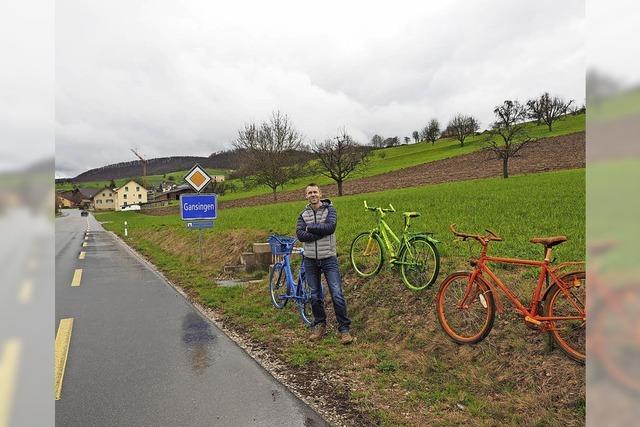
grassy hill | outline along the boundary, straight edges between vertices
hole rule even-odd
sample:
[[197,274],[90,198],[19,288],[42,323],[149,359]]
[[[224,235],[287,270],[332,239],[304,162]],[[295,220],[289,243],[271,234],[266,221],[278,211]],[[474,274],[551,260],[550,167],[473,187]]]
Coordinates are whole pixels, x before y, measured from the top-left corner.
[[[215,285],[224,264],[233,262],[253,241],[263,241],[270,231],[291,234],[303,201],[298,202],[222,210],[214,228],[204,233],[204,264],[198,264],[197,233],[186,229],[179,216],[151,216],[130,212],[112,212],[95,215],[106,227],[122,236],[122,221],[129,221],[129,242],[195,299],[217,311],[226,324],[275,355],[298,375],[309,394],[322,393],[345,403],[362,416],[354,424],[409,425],[507,424],[546,425],[583,425],[585,413],[584,370],[556,350],[549,352],[543,335],[530,330],[509,309],[499,317],[489,338],[475,346],[456,346],[443,335],[435,317],[433,300],[437,286],[417,294],[404,288],[396,271],[385,269],[381,275],[365,281],[355,276],[348,265],[347,250],[356,232],[373,227],[374,219],[362,206],[364,199],[371,205],[393,204],[398,210],[416,210],[422,213],[414,228],[434,231],[442,256],[441,282],[452,271],[469,268],[466,259],[479,250],[477,245],[454,241],[447,227],[455,221],[461,231],[478,232],[490,226],[506,240],[492,245],[491,254],[541,258],[542,248],[527,241],[534,236],[565,234],[570,238],[555,251],[558,261],[584,259],[585,219],[585,173],[584,169],[515,176],[508,180],[492,179],[458,182],[345,197],[334,200],[338,213],[338,251],[344,274],[344,289],[358,342],[352,347],[341,347],[333,331],[322,343],[309,344],[299,318],[290,310],[277,311],[270,306],[266,283],[230,288]],[[529,270],[498,269],[517,295],[529,297],[537,275]],[[388,217],[393,229],[400,227],[400,213]],[[318,378],[318,383],[310,383],[307,378]]]
[[[391,148],[376,150],[366,167],[355,172],[350,178],[357,178],[382,174],[392,171],[434,161],[470,153],[481,149],[486,135],[481,134],[467,138],[464,147],[460,147],[459,142],[452,138],[445,138],[438,141],[434,144],[424,143],[403,145]],[[529,133],[531,137],[540,138],[550,137],[585,131],[585,113],[574,116],[568,116],[555,124],[552,132],[548,131],[546,125],[529,124]],[[272,191],[266,186],[259,186],[245,191],[240,180],[228,180],[239,190],[222,195],[219,200],[230,200],[249,197],[262,194],[267,194]],[[318,173],[318,175],[300,176],[295,182],[291,182],[284,186],[283,191],[299,189],[309,182],[315,182],[321,185],[332,184],[332,180]],[[147,176],[148,182],[154,185],[173,175],[176,183],[182,183],[183,177],[187,171],[186,170],[166,174],[166,178],[161,175]],[[95,181],[77,184],[83,187],[92,188],[100,188],[108,184],[108,181]],[[67,183],[56,185],[56,190],[71,189],[74,184]],[[212,174],[221,175],[227,175],[230,171],[210,169],[206,169]],[[115,182],[120,185],[126,180],[120,179]]]
[[[465,140],[464,147],[460,147],[460,143],[452,138],[446,138],[439,140],[433,145],[425,142],[416,144],[403,145],[385,149],[375,150],[373,155],[366,167],[356,171],[350,178],[355,178],[378,175],[392,171],[469,153],[482,149],[486,135],[482,134],[469,137]],[[538,138],[544,138],[580,132],[585,130],[585,113],[574,116],[568,116],[554,124],[554,130],[549,132],[546,125],[529,124],[528,132],[531,137]],[[333,184],[333,180],[319,174],[311,176],[304,176],[284,186],[283,191],[298,189],[310,182],[315,182],[320,185]],[[223,195],[220,200],[229,200],[254,196],[261,194],[267,194],[271,192],[267,186],[259,186],[247,191],[239,191]],[[240,190],[243,184],[238,180],[231,180]]]

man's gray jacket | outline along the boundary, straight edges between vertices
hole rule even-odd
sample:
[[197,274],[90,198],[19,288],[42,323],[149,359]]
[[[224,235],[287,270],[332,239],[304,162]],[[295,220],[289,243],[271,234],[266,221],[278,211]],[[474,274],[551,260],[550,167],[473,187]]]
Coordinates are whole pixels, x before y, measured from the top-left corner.
[[317,211],[314,211],[311,205],[307,205],[299,216],[297,221],[296,232],[297,237],[304,245],[304,257],[315,259],[325,259],[336,255],[336,244],[335,231],[337,223],[337,213],[329,199],[323,199],[320,206]]

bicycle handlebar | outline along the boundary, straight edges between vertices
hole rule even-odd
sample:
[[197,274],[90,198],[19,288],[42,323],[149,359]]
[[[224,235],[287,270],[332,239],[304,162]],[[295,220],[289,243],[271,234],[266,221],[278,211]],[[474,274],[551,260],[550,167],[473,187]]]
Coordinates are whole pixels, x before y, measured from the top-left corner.
[[[283,243],[287,243],[289,242],[285,242],[279,237],[283,237],[273,234],[272,234],[268,237],[275,239],[278,243],[283,244]],[[298,243],[298,239],[297,238],[293,238],[293,240],[291,243],[293,246],[297,241]],[[287,236],[286,236],[286,237],[290,238]]]
[[485,229],[485,231],[490,235],[487,237],[491,237],[491,240],[498,241],[502,241],[503,239],[498,235],[496,233],[489,229]]
[[489,229],[484,229],[487,233],[486,235],[472,234],[456,231],[456,224],[451,224],[450,229],[455,236],[462,238],[463,241],[469,238],[472,238],[479,241],[483,245],[491,241],[502,241],[503,239],[498,235],[494,232]]
[[372,211],[388,212],[396,212],[395,208],[390,204],[389,203],[389,208],[384,208],[368,206],[368,205],[365,199],[364,204],[365,209]]

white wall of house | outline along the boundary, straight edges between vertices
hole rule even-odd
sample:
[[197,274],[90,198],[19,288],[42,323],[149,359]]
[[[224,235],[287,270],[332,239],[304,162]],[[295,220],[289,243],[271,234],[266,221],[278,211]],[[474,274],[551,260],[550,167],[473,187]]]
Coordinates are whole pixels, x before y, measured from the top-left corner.
[[147,202],[147,190],[138,183],[132,180],[115,190],[116,197],[115,200],[115,210],[120,211],[123,207]]

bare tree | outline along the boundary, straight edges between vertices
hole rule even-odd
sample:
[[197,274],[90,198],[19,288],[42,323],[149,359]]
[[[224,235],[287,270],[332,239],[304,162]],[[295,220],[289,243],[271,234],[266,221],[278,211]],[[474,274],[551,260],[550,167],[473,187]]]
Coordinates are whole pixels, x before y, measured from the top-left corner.
[[414,132],[413,130],[412,136],[416,144],[420,142],[420,134],[416,129]]
[[247,124],[238,131],[238,137],[233,144],[235,148],[243,152],[243,166],[252,172],[256,183],[266,185],[273,190],[274,201],[277,201],[277,189],[293,179],[296,173],[293,167],[292,154],[302,147],[302,136],[294,127],[286,114],[277,111],[272,113],[270,120],[259,125],[255,124]]
[[517,101],[506,100],[503,104],[495,107],[494,112],[496,116],[496,120],[492,125],[489,134],[489,138],[486,142],[487,146],[486,148],[494,153],[497,159],[502,160],[503,166],[503,178],[508,178],[508,163],[510,158],[518,157],[521,150],[533,141],[526,133],[526,121],[529,116],[528,108]]
[[570,107],[574,100],[566,102],[561,98],[556,96],[551,97],[547,91],[539,97],[526,102],[529,114],[529,117],[536,119],[537,123],[544,123],[548,126],[548,130],[552,132],[552,124],[567,114]]
[[393,147],[398,145],[399,143],[399,139],[396,135],[395,137],[391,137],[387,138],[383,141],[383,146],[386,147]]
[[474,134],[475,132],[479,130],[479,123],[474,117],[469,115],[457,114],[449,123],[447,127],[454,135],[456,139],[460,142],[461,146],[464,146],[464,142],[467,137]]
[[361,145],[354,141],[352,137],[343,130],[339,135],[331,139],[326,140],[322,143],[318,143],[314,144],[313,151],[316,155],[322,167],[320,173],[332,179],[337,183],[339,196],[343,196],[343,181],[359,166],[365,164],[370,153],[370,148]]
[[409,143],[411,140],[411,138],[407,136],[404,137],[404,142],[405,144],[409,144]]
[[423,140],[430,141],[433,145],[437,139],[439,139],[441,134],[439,122],[436,118],[430,120],[428,124],[423,130]]
[[384,138],[381,136],[376,134],[376,135],[373,136],[371,142],[372,146],[379,148],[384,147],[383,140],[384,142]]

